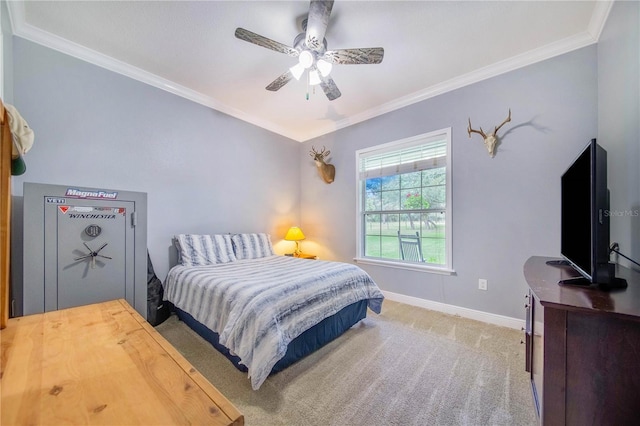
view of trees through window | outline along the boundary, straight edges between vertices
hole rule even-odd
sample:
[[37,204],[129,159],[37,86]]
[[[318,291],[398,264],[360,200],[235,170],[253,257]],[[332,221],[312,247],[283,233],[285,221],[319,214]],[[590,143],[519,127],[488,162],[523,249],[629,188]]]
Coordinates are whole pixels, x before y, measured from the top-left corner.
[[420,171],[365,179],[363,219],[365,239],[364,244],[364,256],[387,259],[401,259],[398,236],[398,230],[402,234],[412,234],[419,233],[423,256],[426,263],[438,265],[446,265],[445,211],[446,207],[446,167],[439,167]]

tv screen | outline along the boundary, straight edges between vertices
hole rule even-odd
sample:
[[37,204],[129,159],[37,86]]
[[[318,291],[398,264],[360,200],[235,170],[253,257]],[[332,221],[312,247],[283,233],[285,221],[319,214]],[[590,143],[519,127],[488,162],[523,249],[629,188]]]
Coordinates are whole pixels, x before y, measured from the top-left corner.
[[607,184],[607,153],[593,138],[561,177],[561,255],[585,278],[587,284],[594,283],[608,285],[613,281],[613,269],[609,262],[609,198]]

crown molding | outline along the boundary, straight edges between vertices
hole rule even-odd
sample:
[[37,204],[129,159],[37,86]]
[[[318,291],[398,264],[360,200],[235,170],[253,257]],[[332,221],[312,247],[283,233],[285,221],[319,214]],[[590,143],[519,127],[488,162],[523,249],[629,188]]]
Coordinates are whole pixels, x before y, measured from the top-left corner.
[[595,6],[588,30],[584,32],[521,54],[508,59],[473,71],[381,105],[331,124],[328,124],[311,135],[307,135],[306,140],[318,137],[411,105],[466,86],[515,70],[597,43],[612,6],[614,2],[598,1]]
[[270,131],[300,142],[300,135],[292,133],[287,129],[278,126],[268,121],[257,118],[242,111],[231,107],[213,98],[141,69],[63,38],[37,28],[26,23],[24,19],[24,2],[15,2],[7,1],[12,29],[14,35],[63,53],[73,57],[144,83],[192,101]]
[[329,133],[411,105],[460,88],[545,60],[596,43],[597,39],[593,37],[591,31],[586,31],[581,34],[566,38],[560,41],[532,50],[505,60],[473,71],[400,98],[337,122],[333,129],[328,130],[324,133]]
[[362,112],[334,123],[328,123],[312,132],[295,132],[231,107],[213,98],[83,46],[34,27],[25,22],[23,2],[7,1],[9,16],[14,35],[120,74],[208,107],[277,134],[299,142],[304,142],[434,97],[444,93],[470,85],[592,44],[597,43],[614,1],[596,1],[588,29],[582,33],[547,45],[451,79]]
[[600,38],[602,31],[607,20],[614,3],[614,1],[597,1],[594,8],[590,22],[588,26],[588,31],[597,42]]

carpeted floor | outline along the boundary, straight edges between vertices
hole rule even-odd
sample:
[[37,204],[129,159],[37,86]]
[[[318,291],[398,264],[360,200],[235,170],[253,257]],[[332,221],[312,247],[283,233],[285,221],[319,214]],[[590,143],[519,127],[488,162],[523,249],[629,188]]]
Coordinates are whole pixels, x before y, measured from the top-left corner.
[[535,425],[536,420],[528,377],[524,369],[524,345],[520,344],[521,332],[385,300],[382,315],[377,315],[369,311],[367,317],[338,339],[281,372],[269,377],[258,391],[253,391],[245,374],[234,368],[231,363],[174,316],[155,328],[170,342],[244,414],[246,425],[510,425]]

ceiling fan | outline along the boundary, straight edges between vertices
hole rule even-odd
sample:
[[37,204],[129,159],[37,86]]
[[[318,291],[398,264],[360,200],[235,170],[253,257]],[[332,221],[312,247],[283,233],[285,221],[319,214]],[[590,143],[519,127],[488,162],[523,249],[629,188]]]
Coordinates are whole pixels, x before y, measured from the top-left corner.
[[279,52],[298,58],[298,63],[277,78],[265,88],[275,92],[293,79],[299,80],[306,70],[309,85],[319,84],[330,101],[337,99],[341,94],[334,81],[329,75],[333,64],[381,64],[384,54],[384,49],[380,47],[327,50],[327,43],[324,37],[326,32],[334,0],[328,1],[321,1],[311,0],[308,17],[302,23],[303,32],[296,36],[291,47],[242,28],[237,28],[235,32],[236,38]]

